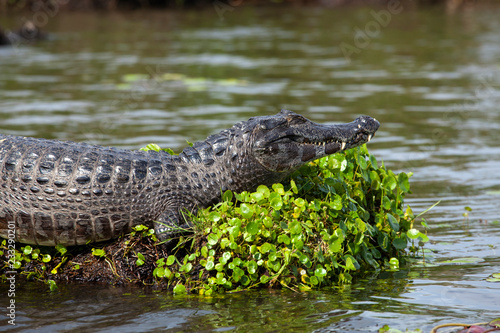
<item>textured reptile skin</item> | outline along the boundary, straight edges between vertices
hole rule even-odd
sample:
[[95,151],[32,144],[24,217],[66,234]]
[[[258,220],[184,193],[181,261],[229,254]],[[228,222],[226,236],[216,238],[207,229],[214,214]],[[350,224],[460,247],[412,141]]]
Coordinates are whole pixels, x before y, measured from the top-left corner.
[[[264,128],[262,121],[275,121],[272,117],[256,117],[232,127],[184,149],[177,157],[164,152],[123,150],[80,143],[0,135],[0,237],[8,238],[10,233],[15,233],[15,241],[41,245],[75,245],[108,240],[130,231],[132,226],[139,224],[153,225],[160,240],[167,240],[176,228],[189,226],[182,216],[182,210],[194,211],[199,207],[206,207],[219,201],[226,188],[235,191],[252,190],[261,184],[270,184],[280,181],[292,171],[284,172],[271,171],[260,163],[252,150],[257,129]],[[296,148],[294,154],[300,160],[306,153],[311,156],[311,149]],[[360,128],[359,124],[350,123],[348,134]],[[274,117],[296,115],[288,111]],[[340,150],[340,142],[330,145]],[[369,140],[378,127],[378,121],[375,130],[371,129]],[[273,146],[263,153],[277,148]],[[292,146],[284,149],[294,150]]]

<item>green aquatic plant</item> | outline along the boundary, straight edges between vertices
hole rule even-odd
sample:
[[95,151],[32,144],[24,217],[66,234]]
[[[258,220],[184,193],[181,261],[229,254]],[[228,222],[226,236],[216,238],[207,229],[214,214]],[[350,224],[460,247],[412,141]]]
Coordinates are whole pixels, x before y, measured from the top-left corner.
[[176,248],[176,255],[170,255],[166,262],[160,258],[155,276],[160,279],[166,279],[179,290],[196,290],[203,295],[219,291],[233,291],[252,288],[281,286],[295,290],[302,290],[351,282],[353,277],[374,270],[397,270],[405,258],[408,242],[412,243],[412,251],[416,250],[415,240],[422,244],[428,240],[427,236],[413,227],[415,218],[409,207],[403,210],[403,199],[410,191],[409,178],[411,174],[401,173],[397,175],[383,165],[379,166],[374,156],[364,146],[344,153],[329,156],[303,166],[294,174],[286,185],[274,184],[271,188],[262,185],[254,192],[233,193],[227,190],[223,195],[223,201],[215,206],[199,211],[197,215],[191,217],[194,227],[194,233],[181,238]]

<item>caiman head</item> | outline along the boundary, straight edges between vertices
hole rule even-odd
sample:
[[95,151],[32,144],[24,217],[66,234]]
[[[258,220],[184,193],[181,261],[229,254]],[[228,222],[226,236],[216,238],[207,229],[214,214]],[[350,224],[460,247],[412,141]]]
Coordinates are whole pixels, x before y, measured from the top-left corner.
[[253,155],[261,165],[269,171],[289,173],[305,163],[340,151],[349,149],[369,142],[381,124],[374,118],[367,116],[361,116],[349,123],[334,125],[324,125],[315,123],[296,113],[283,109],[278,115],[253,118],[258,121],[252,132],[253,142]]

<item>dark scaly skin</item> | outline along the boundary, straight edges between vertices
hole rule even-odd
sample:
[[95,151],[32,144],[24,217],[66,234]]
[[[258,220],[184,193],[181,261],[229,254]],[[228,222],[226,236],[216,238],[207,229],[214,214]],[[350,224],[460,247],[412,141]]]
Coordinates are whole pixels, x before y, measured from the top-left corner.
[[0,46],[11,45],[18,45],[22,43],[33,42],[41,40],[47,39],[46,34],[40,31],[32,21],[25,21],[22,27],[17,31],[13,32],[14,31],[7,32],[3,31],[0,26]]
[[78,143],[0,135],[0,237],[9,238],[9,232],[14,232],[16,242],[53,246],[59,244],[68,246],[108,240],[130,231],[132,226],[142,224],[153,226],[160,241],[168,241],[182,228],[189,227],[189,222],[184,219],[184,211],[195,212],[197,208],[207,207],[220,201],[222,193],[228,189],[233,191],[254,190],[261,184],[269,185],[282,180],[301,165],[309,161],[368,142],[380,125],[375,119],[363,116],[348,124],[328,126],[314,123],[295,113],[284,110],[277,115],[251,118],[185,149],[176,157],[164,152],[130,151]]
[[5,32],[3,31],[1,27],[0,28],[0,46],[9,45],[11,45],[11,41],[10,40],[7,36]]

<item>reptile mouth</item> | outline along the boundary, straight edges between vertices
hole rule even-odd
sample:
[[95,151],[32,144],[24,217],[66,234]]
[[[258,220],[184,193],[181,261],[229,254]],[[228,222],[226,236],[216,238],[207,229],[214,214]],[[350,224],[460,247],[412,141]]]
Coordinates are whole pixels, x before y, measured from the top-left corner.
[[360,133],[354,139],[347,141],[340,141],[333,139],[322,141],[315,141],[307,139],[303,140],[302,144],[308,144],[313,145],[319,147],[323,146],[326,154],[331,154],[344,149],[348,146],[352,146],[358,143],[363,141],[367,143],[373,138],[373,134]]

